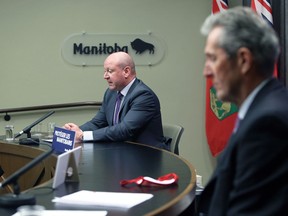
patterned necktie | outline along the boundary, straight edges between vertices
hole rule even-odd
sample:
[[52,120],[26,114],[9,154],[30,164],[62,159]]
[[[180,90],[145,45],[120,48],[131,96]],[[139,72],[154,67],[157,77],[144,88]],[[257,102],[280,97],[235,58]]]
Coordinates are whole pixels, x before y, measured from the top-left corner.
[[115,109],[114,114],[113,123],[114,125],[118,123],[119,117],[119,113],[120,109],[121,101],[123,97],[124,96],[120,93],[122,92],[118,92],[116,99]]

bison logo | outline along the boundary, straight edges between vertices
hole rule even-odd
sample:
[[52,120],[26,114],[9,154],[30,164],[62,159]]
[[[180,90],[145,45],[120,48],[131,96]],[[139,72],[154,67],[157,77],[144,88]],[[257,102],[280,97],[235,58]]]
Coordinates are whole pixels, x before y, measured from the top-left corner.
[[136,39],[132,42],[131,41],[131,46],[136,52],[136,54],[141,54],[147,50],[149,50],[149,54],[154,54],[154,45],[146,42],[138,38]]

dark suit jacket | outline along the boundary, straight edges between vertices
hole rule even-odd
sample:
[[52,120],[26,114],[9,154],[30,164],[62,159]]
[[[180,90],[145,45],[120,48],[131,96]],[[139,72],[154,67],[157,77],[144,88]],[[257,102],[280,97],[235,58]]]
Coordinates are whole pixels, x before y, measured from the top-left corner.
[[113,126],[113,117],[117,92],[107,89],[104,96],[101,108],[94,118],[81,126],[79,127],[84,131],[93,131],[93,137],[94,141],[130,141],[142,143],[161,148],[167,149],[166,140],[163,135],[162,121],[161,117],[160,104],[158,98],[153,91],[140,80],[137,78],[130,88],[121,106],[119,116],[119,123]]
[[212,177],[206,186],[200,197],[198,208],[200,212],[204,212],[208,215],[219,216],[231,215],[235,216],[239,215],[268,216],[288,215],[288,94],[286,89],[277,81],[273,79],[266,84],[256,96],[244,118],[241,122],[237,132],[231,136],[227,146],[218,159],[218,164]]

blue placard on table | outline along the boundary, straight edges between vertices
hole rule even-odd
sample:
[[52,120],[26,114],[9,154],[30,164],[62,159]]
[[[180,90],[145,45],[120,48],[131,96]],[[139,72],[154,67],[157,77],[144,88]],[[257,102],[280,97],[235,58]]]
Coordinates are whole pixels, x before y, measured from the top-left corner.
[[54,129],[52,146],[55,151],[61,153],[68,151],[74,148],[75,138],[75,131],[68,130],[60,127],[55,127]]

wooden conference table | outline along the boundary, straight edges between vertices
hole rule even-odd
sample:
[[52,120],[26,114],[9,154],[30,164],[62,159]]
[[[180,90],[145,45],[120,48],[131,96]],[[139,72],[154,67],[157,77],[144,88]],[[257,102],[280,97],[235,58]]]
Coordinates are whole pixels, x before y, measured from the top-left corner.
[[[118,215],[116,216],[155,215],[177,215],[187,208],[193,201],[195,197],[196,179],[196,175],[194,167],[188,162],[182,158],[165,150],[161,150],[144,145],[124,142],[117,142],[113,143],[83,143],[79,167],[78,166],[79,178],[79,183],[67,183],[60,185],[56,190],[51,189],[52,179],[46,181],[35,187],[26,191],[26,193],[30,193],[35,195],[37,204],[42,205],[48,210],[80,209],[77,207],[65,207],[57,205],[50,201],[55,197],[59,197],[81,190],[87,190],[109,192],[150,193],[154,195],[152,198],[144,202],[129,209],[101,208],[95,207],[86,210],[108,210],[108,216]],[[149,176],[153,178],[157,178],[169,173],[176,173],[179,178],[178,184],[160,188],[158,187],[141,187],[133,184],[123,187],[118,183],[122,180],[135,178],[139,176]],[[18,149],[19,155],[31,150],[47,149],[46,145],[38,147],[25,146],[0,140],[0,164],[1,162],[1,154],[5,156],[5,148],[13,149],[14,153]],[[56,156],[54,154],[45,159],[46,173],[48,177],[55,167],[56,161]],[[11,215],[17,211],[14,209],[0,207],[0,216]],[[11,155],[11,163],[13,163],[13,159]],[[2,168],[5,169],[2,164]]]

